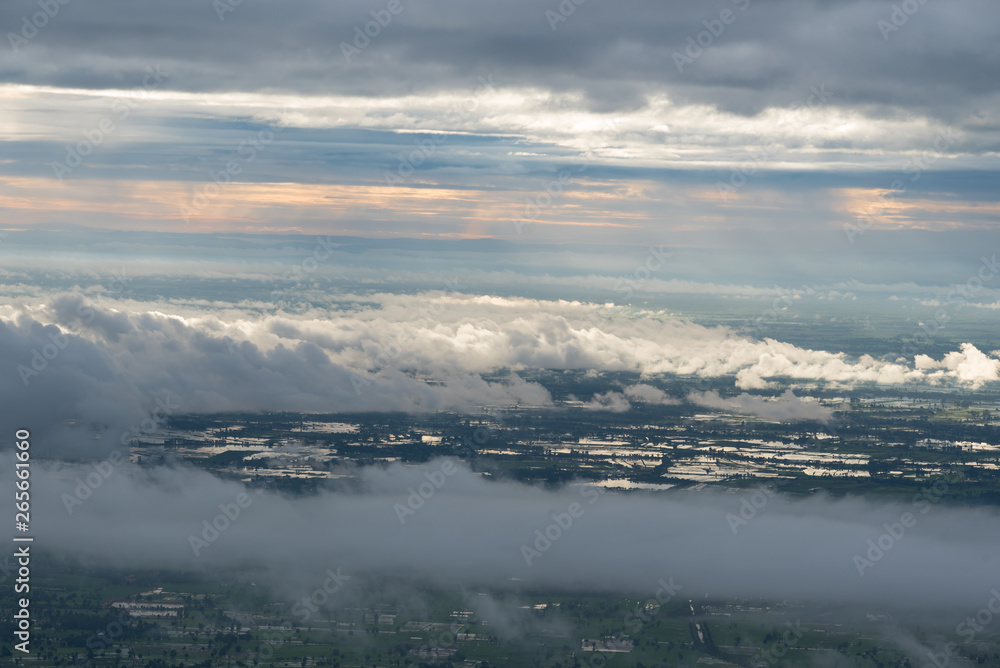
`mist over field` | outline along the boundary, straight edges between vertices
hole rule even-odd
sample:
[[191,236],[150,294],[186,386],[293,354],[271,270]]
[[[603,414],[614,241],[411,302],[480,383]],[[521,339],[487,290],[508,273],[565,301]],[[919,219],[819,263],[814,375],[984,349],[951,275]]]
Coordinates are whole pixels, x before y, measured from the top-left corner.
[[[688,597],[794,598],[812,604],[869,606],[958,612],[977,608],[988,595],[1000,554],[995,538],[1000,522],[995,507],[971,510],[940,505],[931,485],[908,503],[878,504],[856,499],[792,499],[753,489],[739,495],[697,491],[665,499],[649,495],[625,495],[590,486],[573,485],[550,491],[517,483],[486,481],[455,460],[434,460],[419,467],[365,468],[357,488],[297,498],[251,489],[184,466],[146,469],[123,464],[92,491],[85,486],[90,465],[38,472],[37,536],[51,549],[65,550],[86,561],[132,569],[146,567],[206,570],[237,564],[261,575],[285,595],[315,588],[329,567],[353,577],[391,577],[442,586],[593,591],[652,597],[660,579],[672,578]],[[865,565],[870,545],[887,532],[886,524],[901,534],[884,555]],[[904,512],[915,518],[910,528],[899,523]],[[235,500],[242,494],[250,500],[241,509]]]

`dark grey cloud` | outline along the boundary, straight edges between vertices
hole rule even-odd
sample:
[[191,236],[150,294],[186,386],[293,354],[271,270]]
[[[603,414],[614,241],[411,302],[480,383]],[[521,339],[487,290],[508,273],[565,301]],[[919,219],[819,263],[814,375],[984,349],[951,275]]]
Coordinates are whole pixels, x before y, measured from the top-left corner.
[[47,450],[55,456],[89,458],[95,452],[105,452],[120,445],[119,438],[132,425],[139,425],[154,405],[153,399],[140,393],[101,346],[85,338],[52,325],[45,325],[26,315],[12,321],[0,320],[0,392],[6,408],[0,417],[0,428],[6,433],[28,428],[48,444]]
[[[885,115],[922,111],[954,123],[995,123],[995,96],[1000,64],[1000,8],[986,0],[918,3],[919,9],[885,39],[877,22],[891,21],[896,3],[856,1],[720,0],[710,3],[588,0],[552,30],[545,11],[558,11],[559,2],[536,3],[523,0],[471,4],[454,0],[402,1],[403,10],[348,64],[340,47],[387,2],[287,3],[246,0],[220,21],[211,1],[186,0],[165,4],[107,0],[65,5],[16,55],[9,46],[0,50],[0,80],[71,87],[110,87],[128,84],[130,74],[158,62],[171,72],[168,88],[195,91],[246,91],[283,90],[307,94],[352,94],[419,93],[444,87],[462,88],[487,71],[512,84],[583,92],[591,108],[605,110],[634,108],[650,93],[665,92],[679,101],[704,102],[750,114],[766,106],[798,103],[810,86],[824,83],[836,93],[835,105],[870,107]],[[732,22],[681,72],[673,58],[725,11],[732,11]],[[37,3],[20,0],[0,8],[0,26],[15,33],[25,17],[38,11]]]

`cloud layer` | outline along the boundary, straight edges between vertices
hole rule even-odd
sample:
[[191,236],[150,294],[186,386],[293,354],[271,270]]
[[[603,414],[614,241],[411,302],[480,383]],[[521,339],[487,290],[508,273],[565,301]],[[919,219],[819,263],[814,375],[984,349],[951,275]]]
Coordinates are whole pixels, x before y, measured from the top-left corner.
[[[70,3],[49,18],[33,0],[19,0],[0,7],[8,43],[0,52],[0,137],[6,159],[0,163],[0,197],[16,225],[63,221],[135,229],[154,223],[176,229],[273,231],[295,229],[340,233],[565,238],[566,229],[598,241],[641,240],[664,232],[705,228],[833,230],[867,212],[879,229],[988,229],[996,218],[995,153],[999,145],[996,80],[997,7],[984,0],[918,3],[907,14],[892,0],[832,2],[783,0],[720,0],[715,4],[634,0],[620,5],[510,2],[490,7],[451,0],[403,1],[399,15],[357,0],[331,5],[313,0],[288,8],[272,2],[233,5],[180,0],[163,7],[94,0],[86,13]],[[246,145],[262,132],[272,133],[264,144]],[[510,220],[530,220],[529,233]]]
[[[763,597],[890,608],[913,606],[940,611],[955,607],[977,609],[985,592],[996,584],[998,518],[994,510],[940,507],[923,497],[911,504],[878,505],[858,500],[791,500],[770,496],[745,523],[734,522],[746,500],[734,495],[686,493],[664,497],[617,494],[574,485],[552,492],[512,483],[488,482],[459,465],[439,460],[420,467],[365,468],[357,489],[294,499],[254,491],[196,470],[159,468],[145,471],[121,464],[80,504],[66,501],[93,468],[38,470],[34,478],[37,539],[46,547],[117,565],[209,569],[239,563],[268,570],[290,599],[300,587],[311,592],[329,567],[353,576],[375,573],[456,587],[525,585],[643,595],[655,590],[659,579],[673,577],[687,597]],[[908,511],[916,520],[869,565],[859,568],[855,555],[866,556],[870,546]],[[242,510],[230,522],[215,519],[241,495]],[[10,493],[11,480],[0,482],[0,493]],[[206,522],[223,528],[215,534],[205,529]]]
[[[999,361],[967,343],[938,362],[923,354],[913,363],[808,349],[771,339],[755,340],[723,327],[706,327],[650,311],[638,314],[581,303],[430,291],[416,296],[379,294],[301,313],[181,309],[174,315],[133,301],[93,300],[69,293],[35,305],[7,306],[0,313],[0,357],[8,371],[2,378],[14,409],[4,420],[11,430],[15,417],[51,431],[52,440],[69,451],[109,450],[159,404],[169,400],[172,411],[195,412],[282,410],[313,412],[477,410],[479,406],[548,405],[552,401],[547,389],[518,375],[524,369],[570,369],[733,378],[738,389],[767,390],[784,381],[852,386],[860,383],[956,385],[975,389],[998,379]],[[830,410],[786,394],[775,402],[744,394],[731,400],[703,393],[688,398],[697,404],[778,419],[827,419]],[[624,411],[634,402],[671,403],[664,393],[646,382],[625,388],[611,387],[589,401],[588,408]],[[483,376],[507,369],[504,380],[485,380]]]

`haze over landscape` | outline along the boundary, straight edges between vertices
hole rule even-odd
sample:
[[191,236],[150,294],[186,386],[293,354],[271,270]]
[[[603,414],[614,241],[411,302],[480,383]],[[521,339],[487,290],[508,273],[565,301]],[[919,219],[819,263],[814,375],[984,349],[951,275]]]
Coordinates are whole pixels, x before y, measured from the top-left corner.
[[12,587],[16,555],[1,563],[0,660],[33,666],[696,666],[1000,666],[1000,377],[998,223],[1000,120],[1000,6],[986,1],[714,0],[710,3],[576,0],[546,2],[181,0],[142,4],[97,0],[14,0],[0,13],[0,340],[0,495],[32,520],[11,519],[15,550],[31,535],[31,591]]

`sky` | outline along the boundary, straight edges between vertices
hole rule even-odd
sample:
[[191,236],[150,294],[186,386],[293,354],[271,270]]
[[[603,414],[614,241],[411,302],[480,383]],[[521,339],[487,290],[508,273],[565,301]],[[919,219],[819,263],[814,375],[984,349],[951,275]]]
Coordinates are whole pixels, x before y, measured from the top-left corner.
[[110,229],[167,232],[290,232],[387,238],[496,238],[531,243],[727,245],[733,234],[748,234],[755,249],[779,245],[791,234],[802,244],[844,251],[869,243],[873,231],[990,231],[997,219],[998,78],[1000,63],[1000,8],[987,0],[926,1],[718,0],[711,2],[458,2],[454,0],[283,3],[267,0],[179,0],[172,3],[15,0],[0,7],[0,143],[0,214],[9,229],[71,224]]

